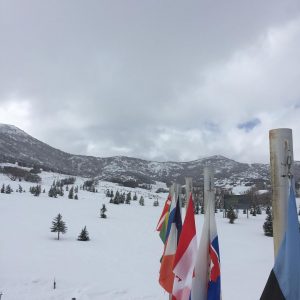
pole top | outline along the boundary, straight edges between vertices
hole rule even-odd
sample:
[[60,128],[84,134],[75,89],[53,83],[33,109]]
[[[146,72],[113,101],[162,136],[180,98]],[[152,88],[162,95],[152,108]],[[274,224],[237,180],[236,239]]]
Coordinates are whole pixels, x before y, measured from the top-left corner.
[[288,134],[292,134],[292,129],[288,128],[276,128],[278,129],[273,129],[269,130],[269,134],[271,138],[272,135]]

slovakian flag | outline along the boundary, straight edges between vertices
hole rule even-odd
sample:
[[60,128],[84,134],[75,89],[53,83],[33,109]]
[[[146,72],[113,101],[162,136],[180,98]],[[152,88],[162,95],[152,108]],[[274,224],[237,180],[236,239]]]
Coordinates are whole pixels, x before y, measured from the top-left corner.
[[172,300],[188,300],[190,297],[192,285],[192,279],[195,265],[197,248],[197,240],[195,223],[194,214],[194,205],[191,193],[188,204],[185,218],[176,253],[175,258],[173,271],[175,275],[172,296]]
[[300,300],[300,240],[299,225],[297,213],[297,210],[293,185],[291,184],[288,202],[286,231],[284,235],[276,257],[274,266],[271,272],[261,297],[261,300]]
[[156,230],[160,232],[159,234],[162,241],[165,245],[166,238],[167,228],[169,216],[169,211],[172,199],[170,194],[169,194],[166,201],[161,215],[157,225]]
[[192,285],[191,300],[221,300],[221,287],[220,264],[219,246],[218,239],[214,208],[214,203],[211,201],[207,201],[207,207],[205,212],[205,216],[200,243],[197,253],[194,276]]
[[173,200],[170,207],[170,211],[168,228],[170,228],[166,241],[163,256],[161,262],[160,272],[159,277],[159,283],[168,293],[172,293],[174,278],[173,268],[174,264],[175,256],[179,238],[181,233],[182,227],[182,221],[181,217],[180,204],[177,198],[175,209],[172,208],[173,204]]

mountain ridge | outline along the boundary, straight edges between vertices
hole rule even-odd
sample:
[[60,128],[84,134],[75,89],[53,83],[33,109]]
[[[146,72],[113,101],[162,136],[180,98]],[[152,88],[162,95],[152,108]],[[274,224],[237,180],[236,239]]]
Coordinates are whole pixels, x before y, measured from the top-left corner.
[[[221,155],[216,155],[185,162],[165,161],[167,162],[152,161],[138,158],[123,156],[99,157],[71,154],[55,148],[31,136],[24,131],[13,125],[4,124],[0,124],[0,162],[18,163],[25,166],[36,166],[48,170],[66,174],[88,177],[95,177],[104,180],[117,181],[129,181],[148,184],[158,181],[169,183],[173,181],[177,181],[183,183],[186,176],[192,177],[195,182],[201,182],[203,175],[203,168],[209,165],[215,169],[215,176],[221,185],[230,184],[243,181],[245,183],[260,180],[266,183],[269,183],[269,165],[258,163],[240,163],[234,160]],[[300,175],[300,164],[295,164],[295,168]]]

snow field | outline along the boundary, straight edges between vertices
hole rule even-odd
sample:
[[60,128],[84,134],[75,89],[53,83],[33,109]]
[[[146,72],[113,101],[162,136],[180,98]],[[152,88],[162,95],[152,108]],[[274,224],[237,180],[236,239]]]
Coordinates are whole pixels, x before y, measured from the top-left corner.
[[[145,199],[145,207],[140,206],[137,201],[131,201],[131,205],[124,204],[118,205],[110,204],[104,193],[107,189],[132,191],[132,197],[135,190],[118,186],[112,183],[100,182],[98,187],[99,193],[93,193],[79,190],[79,200],[68,199],[66,191],[64,197],[49,198],[47,192],[53,181],[64,176],[43,172],[42,189],[46,187],[46,193],[34,198],[28,191],[32,183],[20,183],[27,193],[0,194],[0,229],[0,289],[3,293],[3,300],[70,300],[74,297],[78,300],[115,300],[168,299],[167,295],[158,284],[158,275],[163,247],[155,228],[167,194],[159,194],[160,207],[153,207],[155,192],[137,189],[138,200],[141,194]],[[273,239],[264,236],[262,226],[266,217],[265,213],[248,219],[240,210],[239,217],[233,225],[223,218],[222,213],[216,214],[220,246],[222,296],[222,300],[258,300],[273,265]],[[68,228],[67,234],[61,235],[61,241],[56,240],[58,234],[50,232],[51,221],[60,212]],[[77,236],[86,224],[91,240],[87,242],[77,241]],[[196,215],[198,242],[200,238],[204,215]],[[7,177],[0,174],[0,183],[10,184],[15,191],[19,183],[10,181]],[[100,219],[100,209],[103,203],[107,205],[107,219]],[[52,289],[54,276],[57,283],[57,290]],[[85,179],[78,178],[75,185],[80,185]]]

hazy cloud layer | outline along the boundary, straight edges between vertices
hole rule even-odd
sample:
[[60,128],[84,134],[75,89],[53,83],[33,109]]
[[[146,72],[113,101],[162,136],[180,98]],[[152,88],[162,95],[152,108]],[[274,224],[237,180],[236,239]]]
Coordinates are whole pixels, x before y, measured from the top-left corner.
[[125,155],[158,160],[191,160],[208,155],[221,154],[240,161],[251,162],[268,162],[268,131],[273,128],[288,127],[293,129],[295,158],[300,159],[300,92],[300,4],[298,0],[232,1],[160,1],[137,0],[101,1],[83,1],[1,0],[0,8],[0,122],[13,124],[53,146],[72,153],[100,156]]

